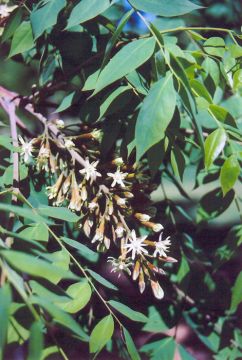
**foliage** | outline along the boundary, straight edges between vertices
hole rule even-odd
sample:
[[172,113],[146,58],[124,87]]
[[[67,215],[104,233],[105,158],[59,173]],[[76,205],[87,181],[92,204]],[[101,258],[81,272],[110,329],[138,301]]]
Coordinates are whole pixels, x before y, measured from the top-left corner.
[[[120,1],[98,0],[44,0],[40,1],[6,2],[0,6],[1,52],[7,70],[0,87],[1,125],[0,145],[2,157],[0,187],[1,202],[0,255],[1,280],[0,297],[0,359],[7,357],[11,349],[21,348],[26,359],[49,359],[54,353],[59,358],[80,358],[77,354],[81,348],[83,358],[112,355],[124,359],[172,359],[177,351],[182,359],[197,358],[176,336],[181,324],[191,328],[210,356],[216,359],[240,359],[242,354],[238,316],[241,300],[241,272],[237,269],[230,273],[230,264],[237,264],[238,249],[242,241],[241,187],[242,49],[237,16],[233,13],[242,6],[236,1],[226,6],[230,28],[204,27],[202,18],[219,17],[216,6],[222,4],[187,0],[130,0],[126,13]],[[135,342],[141,332],[153,337],[140,346]],[[223,227],[223,221],[232,209],[234,216],[232,226]],[[138,18],[146,32],[142,36],[133,24]],[[214,238],[216,224],[221,228],[218,237]],[[16,68],[18,81],[12,85]],[[177,327],[173,336],[168,330]],[[230,24],[235,17],[235,30]],[[140,296],[133,280],[137,280]]]

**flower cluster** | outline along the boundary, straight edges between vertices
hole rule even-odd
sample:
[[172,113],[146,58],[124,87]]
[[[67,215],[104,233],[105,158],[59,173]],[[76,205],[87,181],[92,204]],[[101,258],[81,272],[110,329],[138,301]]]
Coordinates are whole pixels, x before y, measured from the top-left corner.
[[[68,137],[64,132],[65,127],[62,119],[55,123],[59,134],[61,129],[64,134],[56,136],[48,130],[41,136],[26,143],[20,136],[21,152],[24,163],[33,164],[38,172],[45,174],[46,180],[50,184],[46,188],[48,197],[53,206],[66,206],[71,210],[81,215],[79,225],[80,231],[84,233],[90,241],[90,247],[93,243],[100,252],[112,251],[114,247],[119,249],[120,254],[118,258],[108,257],[108,261],[113,266],[111,271],[121,273],[125,272],[138,282],[141,294],[145,289],[146,283],[150,283],[154,296],[159,299],[163,297],[164,293],[155,276],[164,272],[159,265],[166,262],[175,262],[174,258],[167,256],[170,244],[170,238],[162,239],[163,226],[159,223],[152,221],[153,210],[151,206],[149,195],[153,189],[149,186],[149,180],[142,165],[138,166],[124,162],[122,158],[112,156],[105,163],[100,161],[99,143],[101,135],[100,130],[83,131],[80,136]],[[147,235],[138,237],[139,228],[146,228]],[[151,240],[156,233],[160,233],[158,241]],[[158,265],[154,266],[153,259]]]

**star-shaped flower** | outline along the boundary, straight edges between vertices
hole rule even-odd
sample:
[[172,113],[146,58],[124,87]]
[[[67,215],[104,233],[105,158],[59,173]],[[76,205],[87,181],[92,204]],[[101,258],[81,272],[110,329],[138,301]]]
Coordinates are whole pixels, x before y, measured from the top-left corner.
[[98,171],[97,173],[96,167],[99,161],[97,161],[90,163],[88,158],[85,162],[85,167],[81,170],[79,172],[84,175],[85,179],[89,181],[89,179],[91,184],[92,184],[94,180],[95,182],[97,177],[101,177],[101,175]]
[[130,242],[124,245],[124,248],[128,249],[127,253],[131,251],[132,251],[132,259],[134,260],[136,255],[142,254],[142,252],[146,254],[148,254],[148,252],[144,247],[148,245],[144,243],[144,241],[147,236],[143,236],[139,237],[136,236],[135,230],[132,230],[132,232],[130,234],[129,240]]
[[157,254],[162,257],[167,257],[167,256],[166,252],[169,251],[169,247],[171,243],[170,238],[171,237],[168,237],[164,240],[162,240],[162,232],[159,237],[159,241],[155,243],[155,250],[153,256],[156,257],[157,255]]
[[21,154],[24,158],[24,162],[27,163],[29,163],[32,159],[32,155],[33,149],[32,140],[29,142],[25,142],[23,138],[19,135],[19,140],[21,144]]
[[119,169],[114,173],[107,173],[108,176],[112,178],[113,178],[113,183],[112,181],[111,187],[113,187],[117,184],[121,186],[121,187],[125,187],[125,185],[123,181],[128,174],[129,173],[122,173]]

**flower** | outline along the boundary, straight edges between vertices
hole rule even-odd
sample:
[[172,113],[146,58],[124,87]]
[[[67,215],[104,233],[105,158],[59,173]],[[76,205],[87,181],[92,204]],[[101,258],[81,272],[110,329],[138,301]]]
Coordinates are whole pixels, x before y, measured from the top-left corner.
[[111,263],[113,268],[112,268],[111,272],[119,272],[118,278],[121,274],[123,272],[127,272],[129,276],[130,274],[131,276],[131,272],[129,268],[129,267],[133,265],[133,263],[129,260],[131,260],[130,258],[124,259],[123,259],[121,255],[118,259],[117,259],[113,257],[108,257],[108,259],[107,261]]
[[125,187],[125,185],[123,181],[128,174],[129,173],[122,173],[119,169],[114,173],[107,173],[108,176],[112,178],[113,178],[113,183],[112,181],[111,187],[113,187],[117,184],[121,186],[121,187]]
[[14,5],[16,6],[8,6],[5,4],[1,5],[0,6],[0,18],[2,17],[6,17],[18,6]]
[[75,145],[73,141],[69,139],[65,139],[64,147],[67,149],[72,149],[76,146]]
[[88,158],[87,160],[86,158],[85,165],[84,169],[80,170],[79,169],[80,174],[84,174],[85,179],[90,181],[91,185],[92,184],[94,180],[95,182],[97,177],[101,177],[101,175],[98,171],[97,173],[96,167],[99,161],[97,161],[90,163]]
[[24,161],[25,163],[29,163],[32,159],[33,154],[32,156],[33,149],[32,140],[29,142],[25,142],[23,138],[19,135],[19,140],[21,144],[21,155],[24,156]]
[[133,229],[131,233],[129,239],[130,243],[123,245],[125,246],[123,247],[128,249],[127,253],[131,251],[132,251],[132,259],[134,260],[136,255],[138,254],[142,254],[142,252],[148,254],[148,251],[142,247],[147,246],[147,244],[144,244],[144,240],[145,240],[147,236],[143,236],[138,238],[134,230]]
[[162,224],[158,223],[157,223],[155,224],[154,224],[152,228],[154,232],[158,232],[162,230],[164,228]]
[[103,238],[103,232],[101,232],[101,231],[97,229],[97,230],[91,242],[94,243],[98,241],[98,242],[102,242]]
[[88,205],[89,210],[92,211],[99,205],[95,202],[90,202]]
[[65,124],[63,120],[59,119],[58,118],[55,122],[58,129],[61,129],[65,127]]
[[124,231],[124,227],[120,224],[118,224],[117,229],[116,227],[115,232],[118,238],[121,238],[123,235]]
[[155,243],[155,250],[153,256],[156,257],[157,255],[157,254],[162,257],[167,257],[166,253],[168,250],[169,245],[170,247],[170,237],[168,237],[164,240],[162,240],[162,232],[159,237],[159,241]]

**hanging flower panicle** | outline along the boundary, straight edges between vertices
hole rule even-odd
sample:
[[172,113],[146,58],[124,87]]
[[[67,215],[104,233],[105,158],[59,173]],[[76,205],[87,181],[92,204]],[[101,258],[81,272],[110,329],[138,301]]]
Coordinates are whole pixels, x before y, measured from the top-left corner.
[[[138,281],[140,292],[144,293],[147,283],[149,283],[155,297],[162,298],[165,294],[156,279],[157,275],[165,273],[161,266],[164,262],[175,262],[174,258],[166,256],[171,242],[169,237],[163,240],[161,232],[158,241],[149,240],[157,233],[163,231],[163,225],[151,220],[155,213],[151,207],[149,195],[153,189],[149,184],[149,178],[143,165],[126,164],[121,157],[115,157],[104,163],[100,162],[99,142],[94,140],[102,134],[95,128],[92,132],[88,126],[87,132],[75,137],[67,137],[55,138],[52,133],[47,133],[28,142],[20,138],[21,148],[21,153],[25,162],[31,165],[30,159],[35,161],[36,171],[43,172],[50,183],[46,188],[48,197],[53,206],[65,206],[80,215],[79,229],[90,239],[90,246],[96,246],[98,251],[103,252],[109,251],[116,246],[121,254],[117,257],[107,257],[112,266],[112,272],[120,274],[124,272],[131,276]],[[147,235],[139,236],[135,227],[145,227]],[[57,120],[56,125],[60,135],[60,128],[65,132],[64,122]],[[78,162],[77,157],[73,158],[73,151],[82,156],[85,160]],[[158,264],[154,265],[151,260],[155,260]]]

